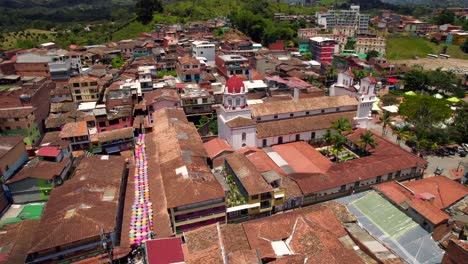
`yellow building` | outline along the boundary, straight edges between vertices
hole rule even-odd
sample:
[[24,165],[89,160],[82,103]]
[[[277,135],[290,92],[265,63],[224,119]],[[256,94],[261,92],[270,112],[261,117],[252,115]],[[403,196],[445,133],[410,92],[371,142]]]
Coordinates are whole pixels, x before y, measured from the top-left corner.
[[[239,153],[234,153],[225,158],[226,173],[233,183],[228,182],[230,189],[227,199],[233,199],[233,193],[237,192],[241,194],[242,204],[233,204],[227,208],[228,215],[230,219],[249,219],[271,215],[274,211],[275,206],[284,204],[285,190],[280,187],[282,178],[276,171],[272,170],[261,173],[257,169],[255,165],[243,154]],[[238,190],[233,190],[233,186]],[[228,201],[228,204],[233,201]]]
[[100,91],[96,77],[86,76],[82,76],[78,77],[74,77],[69,80],[69,85],[74,102],[80,102],[97,101],[99,98]]

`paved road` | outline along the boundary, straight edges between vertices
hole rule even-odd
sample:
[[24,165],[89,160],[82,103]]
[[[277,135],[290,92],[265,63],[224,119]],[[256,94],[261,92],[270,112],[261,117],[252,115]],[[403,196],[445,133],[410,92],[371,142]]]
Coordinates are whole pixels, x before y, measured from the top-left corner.
[[443,169],[442,175],[448,175],[450,169],[454,169],[457,168],[461,161],[467,164],[468,164],[468,157],[463,158],[457,155],[453,155],[455,156],[440,157],[436,156],[428,156],[427,158],[428,164],[429,162],[428,167],[426,170],[424,178],[425,177],[429,177],[434,176],[434,171],[438,168]]

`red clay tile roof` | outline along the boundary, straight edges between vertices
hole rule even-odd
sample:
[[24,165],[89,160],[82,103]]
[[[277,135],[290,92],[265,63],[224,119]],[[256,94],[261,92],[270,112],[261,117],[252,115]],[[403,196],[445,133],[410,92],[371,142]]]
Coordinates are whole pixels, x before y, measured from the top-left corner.
[[347,95],[343,95],[341,96],[327,96],[310,98],[306,98],[295,100],[282,101],[270,102],[265,102],[261,104],[255,104],[250,106],[253,117],[258,117],[278,114],[287,113],[291,113],[307,111],[312,110],[325,109],[348,106],[357,106],[357,100]]
[[163,181],[168,209],[190,204],[218,199],[224,199],[225,194],[220,184],[215,178],[206,162],[208,155],[203,146],[203,143],[193,123],[188,122],[182,109],[181,108],[173,109],[166,108],[156,111],[153,115],[154,124],[159,124],[154,127],[155,135],[147,140],[154,140],[159,159],[159,166]]
[[261,149],[250,147],[246,147],[236,151],[245,155],[252,164],[256,166],[258,172],[262,173],[267,172],[272,170],[282,176],[281,184],[281,188],[285,189],[287,198],[292,197],[298,197],[302,196],[302,192],[296,182],[287,177],[285,172]]
[[77,167],[72,178],[67,181],[61,186],[54,189],[50,196],[44,211],[38,228],[34,235],[32,246],[29,250],[30,254],[36,252],[45,250],[74,243],[91,238],[100,236],[102,230],[106,233],[115,231],[117,220],[117,210],[120,197],[120,190],[123,176],[125,169],[125,161],[123,157],[117,156],[106,156],[107,159],[102,156],[95,156],[84,158]]
[[283,144],[272,146],[273,150],[277,152],[281,156],[296,173],[326,173],[334,164],[327,158],[317,151],[306,142],[301,141],[287,144]]
[[238,153],[234,153],[226,157],[225,161],[229,164],[229,166],[240,181],[243,186],[248,193],[248,195],[254,195],[273,191],[273,188],[264,180],[262,176],[257,169],[243,154]]
[[[428,162],[406,151],[394,143],[389,141],[374,133],[374,137],[377,144],[376,148],[371,151],[371,155],[348,161],[334,164],[325,172],[307,172],[291,174],[289,177],[296,181],[304,194],[308,194],[333,188],[352,183],[385,175],[406,169],[424,166]],[[366,130],[360,129],[347,137],[352,141],[356,142],[360,140],[360,136]],[[293,159],[285,156],[283,159]],[[311,151],[315,151],[311,146]]]
[[88,130],[87,126],[86,121],[82,121],[78,122],[66,123],[60,132],[59,136],[63,139],[64,138],[76,137],[83,136],[87,136],[88,134]]
[[166,89],[162,88],[164,89],[158,89],[144,94],[144,100],[146,101],[146,105],[149,105],[155,102],[167,100],[170,101],[180,102],[180,96],[175,89]]
[[37,153],[36,154],[37,156],[52,157],[57,157],[61,152],[61,151],[58,147],[52,146],[44,146],[46,147],[41,147]]
[[23,144],[23,140],[24,136],[3,136],[3,134],[0,138],[0,157],[4,156],[6,154],[17,145],[19,144]]
[[69,161],[69,158],[64,158],[59,162],[55,162],[43,161],[36,158],[28,162],[22,169],[6,182],[8,184],[17,182],[27,178],[34,178],[50,180],[61,175],[66,166]]
[[35,231],[39,224],[39,220],[24,220],[17,223],[5,225],[0,229],[0,248],[7,251],[0,255],[0,263],[2,264],[25,263],[26,254],[29,249],[31,245],[32,238]]
[[241,127],[252,126],[256,125],[256,122],[251,119],[239,116],[232,119],[227,122],[226,123],[227,126],[231,128],[236,128]]
[[234,151],[230,145],[226,142],[226,140],[219,138],[216,138],[204,143],[204,147],[210,158],[211,159],[213,159],[220,154],[224,152],[234,152]]
[[106,142],[123,139],[133,138],[134,134],[134,130],[133,127],[128,127],[126,128],[114,129],[114,130],[102,132],[97,134],[97,135],[99,142]]
[[266,138],[270,137],[301,133],[311,131],[322,130],[331,128],[334,122],[341,118],[345,118],[352,121],[356,114],[356,111],[345,112],[335,113],[323,115],[318,115],[303,117],[262,122],[258,123],[257,128],[257,138]]
[[401,183],[414,192],[414,195],[398,184],[394,182],[390,182],[384,183],[374,186],[374,188],[396,204],[400,204],[407,202],[409,206],[416,210],[420,214],[434,224],[438,224],[451,217],[442,211],[461,199],[468,195],[468,188],[444,176],[435,176],[433,177],[427,178],[415,181]]
[[310,212],[301,209],[293,212],[289,212],[247,222],[243,224],[244,229],[249,241],[249,245],[254,249],[258,249],[262,258],[276,258],[276,255],[271,244],[272,241],[285,241],[291,250],[296,255],[306,256],[313,263],[363,263],[359,256],[351,249],[346,248],[340,241],[339,238],[346,235],[343,227],[337,219],[336,215],[331,209],[322,207],[322,205],[316,205],[317,210]]

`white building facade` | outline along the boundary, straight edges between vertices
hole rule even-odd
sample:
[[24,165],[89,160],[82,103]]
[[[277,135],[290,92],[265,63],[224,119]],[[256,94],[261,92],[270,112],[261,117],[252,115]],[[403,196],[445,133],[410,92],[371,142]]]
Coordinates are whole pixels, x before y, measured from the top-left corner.
[[207,41],[194,41],[191,46],[192,48],[192,56],[195,57],[202,57],[206,59],[206,63],[211,67],[215,67],[215,44],[211,43]]

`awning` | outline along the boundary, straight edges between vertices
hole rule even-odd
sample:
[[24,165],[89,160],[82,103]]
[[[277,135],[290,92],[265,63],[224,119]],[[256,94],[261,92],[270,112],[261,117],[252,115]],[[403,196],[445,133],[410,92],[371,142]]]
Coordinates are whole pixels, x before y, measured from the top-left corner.
[[461,100],[456,97],[450,97],[452,98],[448,98],[447,101],[454,103],[457,103]]
[[105,147],[106,153],[110,154],[113,153],[120,152],[120,147],[118,146],[115,146],[106,148]]
[[391,113],[398,113],[399,107],[395,105],[390,105],[392,106],[386,106],[382,107],[382,109]]
[[397,83],[401,80],[399,80],[395,78],[388,78],[387,81],[389,83]]

